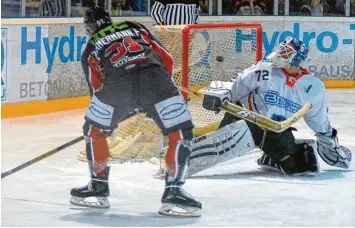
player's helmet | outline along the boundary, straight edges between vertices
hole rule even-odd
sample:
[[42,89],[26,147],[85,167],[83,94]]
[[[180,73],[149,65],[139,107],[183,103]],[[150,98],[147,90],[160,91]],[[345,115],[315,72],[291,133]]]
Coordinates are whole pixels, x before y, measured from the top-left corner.
[[292,67],[290,66],[296,67],[298,68],[302,66],[304,62],[307,58],[308,52],[308,47],[301,41],[291,37],[287,37],[286,40],[282,41],[279,45],[278,44],[272,53],[266,57],[267,59],[271,60],[273,66],[279,68]]
[[87,10],[84,17],[84,22],[85,28],[87,32],[92,34],[110,25],[112,25],[112,21],[110,16],[108,12],[103,8],[96,5]]

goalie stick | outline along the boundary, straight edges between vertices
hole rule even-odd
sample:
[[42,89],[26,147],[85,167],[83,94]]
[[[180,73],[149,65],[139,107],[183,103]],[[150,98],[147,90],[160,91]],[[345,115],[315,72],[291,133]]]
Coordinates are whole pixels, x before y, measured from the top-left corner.
[[221,108],[222,109],[231,114],[238,117],[248,121],[252,123],[254,123],[261,127],[272,131],[278,133],[285,131],[300,119],[309,111],[311,107],[311,103],[307,103],[300,109],[294,114],[290,117],[283,121],[279,122],[273,120],[257,113],[251,111],[242,107],[226,101],[222,103]]
[[[227,101],[222,103],[221,108],[223,110],[230,114],[250,122],[255,124],[263,128],[274,132],[279,133],[284,131],[290,127],[305,115],[311,108],[311,104],[307,103],[293,115],[284,121],[278,122],[259,114],[249,110],[243,107],[239,106]],[[180,90],[196,96],[201,97],[201,93],[179,86],[178,87]]]

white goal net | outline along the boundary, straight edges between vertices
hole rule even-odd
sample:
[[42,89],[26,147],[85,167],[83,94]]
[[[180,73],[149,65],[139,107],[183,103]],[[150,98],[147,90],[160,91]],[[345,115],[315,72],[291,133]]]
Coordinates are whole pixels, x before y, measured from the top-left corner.
[[[163,44],[174,58],[174,80],[177,85],[195,91],[207,86],[214,80],[227,80],[262,58],[262,28],[260,24],[238,23],[229,23],[227,24],[207,24],[176,26],[155,26],[153,32]],[[125,161],[136,159],[146,160],[154,157],[158,157],[163,148],[163,139],[159,129],[152,120],[146,117],[145,114],[138,114],[120,123],[113,136],[108,138],[109,142],[110,153],[112,160]],[[182,92],[186,100],[195,125],[194,135],[202,135],[216,128],[225,113],[221,112],[217,115],[213,112],[203,109],[202,104],[202,98]],[[79,155],[80,160],[86,160],[84,148]]]

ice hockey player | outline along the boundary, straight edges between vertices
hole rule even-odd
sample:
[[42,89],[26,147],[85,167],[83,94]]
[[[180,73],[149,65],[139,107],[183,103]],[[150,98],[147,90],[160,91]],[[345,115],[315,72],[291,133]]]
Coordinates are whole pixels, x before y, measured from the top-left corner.
[[[308,48],[303,42],[289,36],[287,39],[280,43],[266,59],[257,63],[231,79],[231,82],[213,81],[208,88],[201,90],[204,95],[203,108],[219,112],[221,102],[228,100],[277,121],[283,121],[299,110],[305,103],[309,102],[313,105],[310,110],[304,117],[305,122],[316,134],[317,140],[296,140],[292,132],[295,128],[291,128],[281,133],[276,133],[264,130],[252,123],[248,123],[249,128],[252,133],[255,144],[265,153],[257,160],[258,165],[263,168],[281,171],[285,174],[299,174],[319,171],[315,150],[317,150],[321,158],[328,164],[332,166],[348,169],[352,158],[351,152],[346,148],[339,145],[336,129],[331,126],[329,121],[325,87],[321,80],[311,74],[302,66],[307,58]],[[221,123],[220,128],[239,119],[227,113]]]
[[[109,187],[109,149],[106,139],[118,125],[121,120],[137,109],[147,113],[148,117],[152,118],[161,129],[164,134],[168,136],[169,146],[166,158],[166,162],[168,169],[165,190],[161,199],[162,205],[158,212],[165,215],[192,216],[200,216],[202,205],[182,189],[187,172],[190,150],[184,143],[193,138],[193,125],[190,114],[183,98],[172,81],[171,77],[173,66],[173,60],[160,42],[156,40],[149,30],[139,23],[128,21],[113,23],[107,11],[100,7],[96,6],[86,11],[84,19],[85,28],[90,38],[82,56],[82,66],[89,85],[91,96],[91,101],[85,116],[85,123],[83,127],[83,132],[86,139],[86,149],[90,172],[91,180],[87,186],[72,189],[70,202],[75,205],[93,207],[101,207],[106,208],[110,206],[107,198],[110,194]],[[88,197],[95,197],[97,202],[88,202]],[[173,207],[177,207],[186,211],[180,213]]]

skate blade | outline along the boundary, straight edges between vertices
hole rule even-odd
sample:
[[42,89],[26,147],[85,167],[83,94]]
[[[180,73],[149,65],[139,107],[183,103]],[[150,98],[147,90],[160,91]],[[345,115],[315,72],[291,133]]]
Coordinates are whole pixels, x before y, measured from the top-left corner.
[[260,164],[258,168],[261,170],[267,171],[270,172],[278,173],[283,174],[281,170],[274,167],[271,167],[266,165],[262,165]]
[[[185,206],[174,204],[169,203],[165,203],[160,207],[159,212],[159,214],[167,216],[180,218],[191,217],[200,217],[201,215],[201,210],[200,208]],[[178,209],[180,210],[175,210]]]
[[278,169],[269,167],[267,166],[262,167],[262,165],[259,165],[258,169],[264,171],[266,171],[266,173],[274,174],[282,176],[291,177],[301,177],[305,176],[306,177],[310,176],[311,177],[319,174],[319,171],[307,171],[299,173],[291,174],[289,174],[285,173]]
[[317,175],[320,173],[317,171],[304,171],[306,172],[296,173],[289,176],[300,177],[312,177]]
[[93,208],[109,208],[110,206],[108,199],[105,197],[89,197],[91,198],[95,198],[98,200],[96,201],[87,201],[88,198],[74,197],[73,195],[70,200],[70,203],[77,206]]

